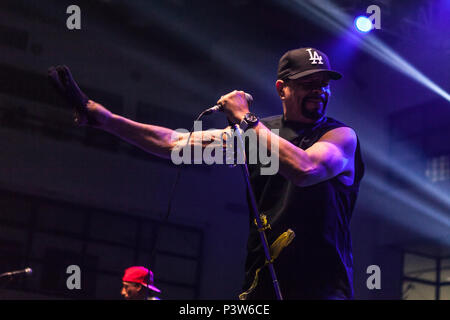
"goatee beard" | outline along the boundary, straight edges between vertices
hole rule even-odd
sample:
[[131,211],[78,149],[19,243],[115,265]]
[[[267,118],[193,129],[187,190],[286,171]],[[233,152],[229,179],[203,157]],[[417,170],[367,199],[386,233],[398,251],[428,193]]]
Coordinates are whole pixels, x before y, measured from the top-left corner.
[[304,117],[311,120],[316,121],[320,119],[324,116],[325,112],[325,105],[324,103],[324,107],[321,109],[310,111],[306,108],[305,103],[304,101],[301,105],[301,112]]

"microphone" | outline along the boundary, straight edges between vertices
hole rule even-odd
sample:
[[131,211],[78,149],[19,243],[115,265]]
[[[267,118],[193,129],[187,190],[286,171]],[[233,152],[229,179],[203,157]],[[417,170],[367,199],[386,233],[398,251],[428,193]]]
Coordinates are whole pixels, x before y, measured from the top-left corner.
[[2,273],[4,274],[0,274],[0,277],[11,276],[13,276],[21,274],[31,275],[32,273],[32,269],[30,268],[25,268],[25,269],[13,271]]
[[[223,106],[219,104],[216,105],[210,108],[205,110],[202,114],[203,115],[208,115],[212,113],[218,112],[223,110]],[[245,97],[249,105],[253,102],[253,98],[250,94],[246,93],[245,92]]]

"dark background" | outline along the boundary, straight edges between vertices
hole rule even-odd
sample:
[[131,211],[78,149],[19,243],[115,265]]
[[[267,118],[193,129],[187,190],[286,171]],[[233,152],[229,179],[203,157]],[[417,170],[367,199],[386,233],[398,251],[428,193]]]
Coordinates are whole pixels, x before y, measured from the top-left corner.
[[[241,170],[218,166],[187,166],[183,169],[168,222],[163,220],[176,172],[176,166],[147,154],[105,133],[89,128],[76,128],[72,122],[72,114],[48,84],[45,73],[50,65],[66,64],[88,96],[117,113],[140,122],[189,129],[198,114],[215,103],[221,95],[236,89],[251,93],[255,100],[251,109],[261,117],[283,112],[274,87],[278,60],[286,50],[308,46],[319,48],[330,57],[333,68],[344,74],[344,78],[331,84],[332,95],[327,114],[352,126],[359,136],[367,169],[352,222],[355,271],[354,285],[356,299],[449,299],[450,213],[450,109],[448,94],[450,72],[450,1],[274,1],[263,0],[197,1],[179,0],[157,1],[118,0],[64,1],[0,1],[0,273],[31,266],[33,276],[2,280],[0,295],[4,299],[120,299],[121,277],[125,268],[132,265],[151,266],[163,299],[236,299],[242,285],[248,217]],[[381,7],[381,29],[364,35],[354,32],[352,22],[373,3]],[[66,267],[75,264],[82,269],[82,290],[67,290]],[[81,7],[81,30],[68,30],[66,9],[71,3]],[[381,272],[381,289],[369,290],[366,285],[369,265],[379,265]],[[215,114],[203,122],[204,128],[221,128],[227,124],[223,114]],[[155,258],[149,258],[158,231],[159,236]]]

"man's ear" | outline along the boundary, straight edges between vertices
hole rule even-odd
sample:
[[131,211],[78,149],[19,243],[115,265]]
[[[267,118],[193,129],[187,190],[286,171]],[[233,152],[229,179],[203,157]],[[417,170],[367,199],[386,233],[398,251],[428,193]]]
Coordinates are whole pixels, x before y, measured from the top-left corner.
[[282,80],[278,79],[276,82],[276,89],[278,94],[282,101],[283,99],[284,101],[285,95],[284,88],[286,87],[286,83]]

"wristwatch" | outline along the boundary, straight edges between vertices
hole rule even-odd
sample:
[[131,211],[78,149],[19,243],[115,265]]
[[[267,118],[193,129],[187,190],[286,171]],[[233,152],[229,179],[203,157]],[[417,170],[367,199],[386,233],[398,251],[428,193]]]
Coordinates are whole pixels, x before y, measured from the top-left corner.
[[241,129],[245,132],[248,128],[251,128],[257,125],[259,121],[259,118],[253,113],[250,112],[246,114],[239,125]]

